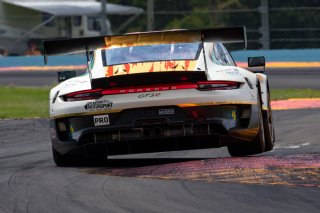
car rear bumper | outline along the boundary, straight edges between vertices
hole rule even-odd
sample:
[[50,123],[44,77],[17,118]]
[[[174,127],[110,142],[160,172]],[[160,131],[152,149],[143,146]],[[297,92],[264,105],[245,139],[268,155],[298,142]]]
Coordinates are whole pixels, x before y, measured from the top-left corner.
[[[245,141],[251,141],[258,132],[257,105],[224,105],[222,106],[208,106],[181,108],[176,106],[154,107],[132,109],[123,111],[119,113],[112,113],[108,115],[110,119],[110,125],[100,126],[95,126],[92,115],[51,119],[51,135],[53,146],[61,155],[77,149],[83,149],[87,154],[91,152],[90,150],[108,150],[108,155],[154,152],[191,149],[210,148],[225,146],[231,143],[237,143]],[[165,112],[166,109],[168,113],[160,114],[159,112]]]

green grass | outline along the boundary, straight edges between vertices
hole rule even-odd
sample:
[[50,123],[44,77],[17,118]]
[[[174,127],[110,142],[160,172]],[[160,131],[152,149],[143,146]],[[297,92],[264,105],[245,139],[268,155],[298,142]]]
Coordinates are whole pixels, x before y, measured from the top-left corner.
[[49,112],[48,105],[49,94],[50,88],[34,88],[12,87],[6,87],[0,86],[0,118],[20,118],[43,117],[48,117],[48,110]]
[[320,98],[320,90],[312,89],[274,89],[272,90],[271,91],[271,99],[274,100],[285,100],[295,98]]
[[[0,119],[7,118],[32,118],[36,117],[47,118],[48,116],[49,105],[48,101],[50,88],[37,88],[15,87],[8,87],[0,86]],[[304,89],[272,89],[271,92],[271,100],[285,100],[291,98],[320,98],[320,90]]]

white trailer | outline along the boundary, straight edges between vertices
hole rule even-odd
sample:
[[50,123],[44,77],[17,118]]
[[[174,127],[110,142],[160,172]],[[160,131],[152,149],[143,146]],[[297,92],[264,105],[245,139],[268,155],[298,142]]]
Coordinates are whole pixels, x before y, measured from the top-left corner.
[[[88,36],[95,36],[100,35],[102,23],[101,17],[102,5],[100,2],[93,0],[44,0],[40,1],[32,0],[0,0],[0,48],[6,49],[12,53],[23,53],[27,48],[27,41],[31,39],[65,38],[72,38]],[[109,15],[132,15],[131,21],[132,21],[143,12],[143,9],[135,7],[107,3],[105,11]],[[105,21],[107,28],[107,34],[111,34],[111,25],[107,18]]]

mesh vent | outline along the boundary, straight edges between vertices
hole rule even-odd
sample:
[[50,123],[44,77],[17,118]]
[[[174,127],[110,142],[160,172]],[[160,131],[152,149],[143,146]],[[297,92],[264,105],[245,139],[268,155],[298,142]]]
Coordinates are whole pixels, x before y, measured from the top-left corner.
[[145,110],[145,117],[154,117],[159,116],[158,111],[159,110],[153,109],[147,109],[149,110]]

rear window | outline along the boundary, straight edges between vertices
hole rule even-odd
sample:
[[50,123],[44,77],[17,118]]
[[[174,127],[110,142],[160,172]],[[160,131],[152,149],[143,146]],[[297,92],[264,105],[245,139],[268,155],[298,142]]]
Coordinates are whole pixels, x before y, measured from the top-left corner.
[[158,61],[181,60],[194,60],[198,59],[200,53],[201,47],[200,43],[177,43],[173,44],[165,44],[142,46],[136,46],[107,49],[102,50],[102,57],[103,65],[107,66],[131,63],[136,63]]

